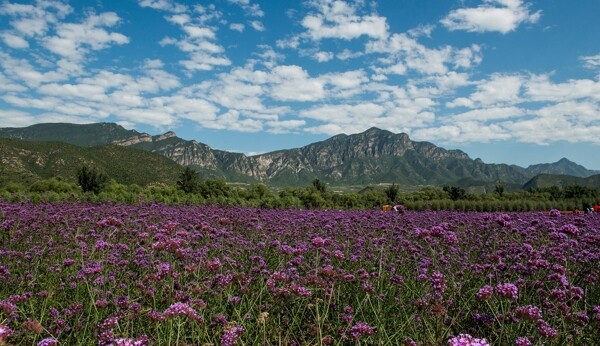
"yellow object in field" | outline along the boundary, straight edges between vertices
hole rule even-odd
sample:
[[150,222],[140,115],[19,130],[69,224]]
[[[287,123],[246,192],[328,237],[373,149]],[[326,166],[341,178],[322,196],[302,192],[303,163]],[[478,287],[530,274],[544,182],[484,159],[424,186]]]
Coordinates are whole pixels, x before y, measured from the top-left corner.
[[391,211],[393,207],[390,205],[383,205],[383,211]]

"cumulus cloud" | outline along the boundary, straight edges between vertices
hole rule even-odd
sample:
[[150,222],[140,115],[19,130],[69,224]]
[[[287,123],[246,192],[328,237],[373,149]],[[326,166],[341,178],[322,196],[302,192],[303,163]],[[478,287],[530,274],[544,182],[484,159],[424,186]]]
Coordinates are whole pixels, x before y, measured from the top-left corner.
[[370,41],[366,44],[366,53],[380,53],[389,55],[380,62],[386,67],[376,67],[376,73],[386,73],[402,75],[411,70],[424,74],[443,74],[449,71],[449,66],[464,68],[469,68],[481,62],[480,47],[475,45],[461,49],[457,49],[450,46],[444,46],[437,48],[429,48],[419,42],[414,38],[404,33],[396,33],[383,40]]
[[503,124],[512,134],[519,141],[544,145],[559,141],[576,142],[587,142],[600,144],[600,126],[597,122],[597,115],[600,111],[598,104],[589,102],[584,102],[570,101],[542,107],[534,113],[538,116],[528,119]]
[[249,0],[227,0],[231,3],[241,6],[243,10],[248,14],[246,15],[257,17],[263,17],[264,13],[259,4],[253,3],[255,4],[251,4]]
[[[181,38],[165,37],[158,43],[162,46],[174,45],[181,51],[187,54],[187,58],[178,62],[187,70],[188,76],[197,71],[209,71],[218,67],[231,65],[229,58],[224,54],[225,50],[224,47],[217,43],[216,28],[208,24],[212,21],[220,21],[221,13],[215,9],[213,4],[207,7],[196,5],[193,10],[196,15],[193,16],[188,13],[178,13],[166,17],[167,21],[179,27],[182,31],[183,35]],[[232,24],[232,29],[239,29],[243,30],[243,26]]]
[[6,45],[7,45],[12,48],[18,49],[22,49],[30,47],[28,41],[21,37],[10,33],[2,33],[0,36]]
[[50,51],[60,56],[64,59],[71,62],[78,63],[82,61],[90,50],[101,50],[113,44],[117,44],[121,45],[129,42],[129,38],[121,33],[109,32],[103,27],[112,27],[118,24],[121,19],[116,13],[111,12],[108,12],[97,15],[90,15],[82,24],[66,23],[59,23],[56,27],[56,35],[44,38],[44,46]]
[[313,56],[314,59],[319,62],[326,62],[331,60],[334,58],[334,54],[332,52],[318,51],[320,52],[316,52]]
[[498,105],[512,105],[520,102],[521,94],[521,89],[524,83],[524,77],[516,75],[493,74],[488,80],[478,81],[476,91],[468,97],[464,97],[458,98],[451,102],[447,103],[447,107],[467,107],[471,108],[482,107],[486,107]]
[[522,0],[484,0],[480,6],[472,8],[462,8],[451,11],[446,17],[441,20],[441,24],[452,31],[457,30],[463,30],[471,32],[499,32],[503,34],[513,31],[520,25],[524,23],[537,23],[541,16],[541,11],[531,12],[528,4],[524,4]]
[[245,27],[245,25],[240,23],[231,23],[229,26],[230,29],[235,31],[242,32],[244,31]]
[[14,29],[15,35],[22,35],[28,37],[42,36],[46,34],[49,29],[50,25],[54,24],[65,17],[73,11],[72,7],[60,1],[45,0],[47,1],[38,1],[34,4],[23,4],[4,2],[0,5],[0,15],[5,15],[11,17],[10,25]]
[[358,7],[361,2],[356,2],[352,3],[348,1],[334,0],[315,0],[310,3],[318,12],[309,14],[302,19],[301,24],[306,30],[305,36],[312,40],[317,41],[328,38],[333,39],[351,40],[362,36],[366,36],[371,38],[382,39],[386,37],[388,32],[388,27],[386,18],[375,14],[361,15],[357,14]]
[[259,21],[252,21],[251,20],[250,25],[254,30],[261,32],[266,30],[263,23]]
[[139,0],[138,4],[142,7],[152,8],[153,9],[166,11],[176,13],[181,13],[187,11],[187,6],[174,2],[170,0]]
[[562,83],[555,83],[550,80],[550,75],[546,74],[540,75],[532,75],[524,86],[525,90],[525,94],[531,101],[559,102],[589,98],[597,102],[600,101],[600,80],[580,79],[569,80]]
[[275,134],[284,134],[296,131],[302,129],[306,125],[306,121],[302,120],[295,119],[293,120],[287,120],[267,121],[265,124],[267,132]]

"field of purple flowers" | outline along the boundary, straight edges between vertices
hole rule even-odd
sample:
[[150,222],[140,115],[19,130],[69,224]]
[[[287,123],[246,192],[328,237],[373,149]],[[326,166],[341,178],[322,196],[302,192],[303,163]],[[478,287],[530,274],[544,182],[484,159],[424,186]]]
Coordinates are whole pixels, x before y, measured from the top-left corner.
[[0,345],[349,345],[597,345],[600,341],[600,217],[592,215],[569,215],[533,213],[422,212],[388,213],[377,211],[268,210],[227,207],[64,203],[44,204],[0,204]]

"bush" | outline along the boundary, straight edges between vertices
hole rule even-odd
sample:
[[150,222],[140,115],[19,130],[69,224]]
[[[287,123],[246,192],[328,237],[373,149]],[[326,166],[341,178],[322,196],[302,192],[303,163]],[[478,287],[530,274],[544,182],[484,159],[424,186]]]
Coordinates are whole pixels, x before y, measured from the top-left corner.
[[187,194],[192,193],[196,193],[200,190],[200,186],[201,182],[199,174],[194,170],[189,167],[186,167],[179,177],[179,179],[176,183],[178,188]]
[[83,166],[77,170],[77,180],[84,192],[91,192],[97,195],[105,187],[109,180],[107,176],[103,173],[94,168],[86,166]]

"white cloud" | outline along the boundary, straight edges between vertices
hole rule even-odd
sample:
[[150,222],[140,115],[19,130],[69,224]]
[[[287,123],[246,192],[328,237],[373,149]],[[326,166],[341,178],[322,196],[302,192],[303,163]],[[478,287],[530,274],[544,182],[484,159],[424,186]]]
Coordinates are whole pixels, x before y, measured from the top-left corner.
[[331,60],[334,58],[334,54],[331,52],[320,51],[320,52],[315,53],[313,56],[314,59],[319,62],[326,62]]
[[525,85],[525,94],[531,101],[543,101],[558,102],[588,98],[598,101],[600,101],[600,80],[581,79],[575,80],[570,80],[563,83],[554,83],[549,79],[549,75],[532,75]]
[[112,33],[107,31],[102,27],[112,27],[119,23],[120,19],[118,15],[112,12],[108,12],[97,15],[90,15],[82,24],[64,23],[60,23],[56,25],[56,35],[43,38],[44,46],[50,51],[62,57],[64,62],[63,66],[67,73],[80,73],[83,66],[81,66],[90,50],[101,50],[113,44],[123,45],[129,42],[128,36],[118,33]]
[[0,35],[5,44],[12,48],[19,49],[29,48],[29,44],[28,41],[27,41],[21,37],[10,33],[5,32]]
[[269,121],[265,122],[266,130],[267,132],[275,134],[284,134],[299,130],[306,125],[306,121],[302,120],[279,120],[277,121]]
[[451,11],[445,18],[440,21],[444,26],[450,30],[464,30],[472,32],[484,32],[493,31],[505,34],[514,30],[523,23],[537,23],[541,16],[541,10],[531,13],[529,9],[529,5],[525,5],[522,0],[484,0],[482,5],[474,8],[463,8]]
[[242,7],[245,12],[250,16],[259,17],[263,17],[264,13],[261,8],[259,4],[250,4],[250,0],[227,0],[231,3],[236,4]]
[[46,0],[44,1],[36,1],[36,5],[10,3],[4,1],[0,6],[0,14],[12,17],[10,24],[17,33],[29,37],[45,35],[49,29],[49,25],[57,23],[59,19],[62,19],[72,12],[72,7],[59,1]]
[[30,87],[36,87],[45,82],[53,82],[63,80],[67,77],[63,74],[55,71],[41,72],[37,70],[25,59],[16,59],[5,53],[0,52],[0,65],[4,70],[5,75],[9,78],[18,83],[21,82]]
[[387,73],[403,75],[409,70],[413,70],[420,73],[427,74],[445,74],[448,70],[448,65],[454,65],[454,67],[468,68],[481,62],[480,47],[476,45],[458,50],[449,46],[445,46],[435,49],[429,48],[420,43],[415,39],[403,33],[399,34],[394,34],[383,40],[371,41],[366,44],[366,53],[383,53],[389,55],[381,61],[387,67],[376,67],[376,73]]
[[473,110],[468,111],[451,117],[446,120],[448,121],[457,122],[457,123],[473,121],[485,122],[520,117],[526,114],[522,109],[515,107],[494,107],[492,108],[484,108]]
[[482,62],[481,49],[479,45],[474,44],[470,47],[461,49],[454,51],[453,63],[455,68],[463,68],[467,69],[479,64]]
[[27,90],[27,88],[22,85],[15,82],[11,80],[1,72],[0,73],[0,91],[7,92],[22,92]]
[[336,57],[340,60],[346,60],[356,58],[363,56],[363,53],[361,52],[353,52],[348,49],[344,49],[344,50],[336,55]]
[[487,124],[475,121],[464,121],[466,122],[455,123],[447,125],[417,129],[410,134],[412,138],[433,141],[440,143],[448,143],[487,142],[501,140],[510,140],[511,134],[504,128],[497,124]]
[[31,125],[37,122],[35,117],[28,113],[23,111],[15,110],[7,109],[9,110],[3,110],[0,114],[0,121],[3,127],[23,127]]
[[305,70],[299,66],[291,65],[285,66],[278,66],[274,68],[271,75],[273,84],[270,96],[274,99],[280,101],[314,101],[322,99],[325,97],[324,83],[317,79],[311,78]]
[[467,99],[460,99],[455,103],[449,103],[448,106],[463,106],[472,108],[479,107],[485,107],[497,105],[510,105],[519,103],[521,99],[520,94],[524,81],[522,77],[518,75],[513,75],[493,74],[489,80],[481,81],[478,84],[475,92],[470,95]]
[[201,15],[192,17],[186,13],[182,13],[166,17],[167,21],[180,27],[184,34],[183,38],[178,39],[171,37],[164,37],[159,43],[161,46],[174,45],[181,51],[187,53],[188,57],[179,62],[187,71],[189,76],[196,71],[210,71],[220,66],[230,66],[231,62],[224,53],[225,49],[215,41],[217,40],[216,29],[207,23],[214,20],[219,20],[221,13],[216,10],[212,4],[207,7],[196,5],[193,10]]
[[303,35],[303,37],[316,41],[329,38],[334,39],[352,40],[364,36],[372,38],[382,39],[386,37],[388,33],[388,27],[386,18],[375,14],[363,15],[357,15],[358,8],[362,5],[362,1],[357,1],[353,3],[349,1],[333,0],[314,0],[309,2],[318,12],[308,14],[302,19],[301,24],[307,31]]
[[204,122],[202,125],[207,128],[235,131],[242,132],[257,132],[263,130],[263,123],[261,120],[251,119],[247,119],[241,118],[240,112],[236,110],[230,110],[227,112],[219,115],[216,119],[212,121]]
[[90,100],[101,101],[106,100],[105,89],[99,85],[87,84],[63,84],[49,83],[41,86],[37,91],[42,94],[46,95],[59,96],[66,99],[73,98],[81,98]]
[[600,125],[597,120],[600,112],[598,104],[587,102],[565,102],[543,107],[536,112],[537,116],[530,119],[524,119],[520,121],[503,124],[512,134],[519,141],[543,145],[559,141],[576,142],[587,142],[600,144]]
[[580,60],[583,61],[585,67],[591,69],[595,69],[600,68],[600,54],[596,54],[598,55],[588,56],[584,56],[580,57]]
[[231,65],[231,61],[227,57],[221,56],[215,56],[208,54],[204,52],[195,52],[190,55],[190,59],[179,62],[189,71],[208,71],[212,70],[217,66],[227,66]]
[[250,24],[253,29],[257,31],[262,32],[266,30],[262,22],[258,21],[251,21]]
[[181,13],[187,11],[187,6],[174,2],[170,0],[139,0],[139,6],[144,7],[170,12],[177,13]]
[[245,28],[245,25],[240,23],[231,23],[229,27],[232,30],[240,32],[243,32]]

